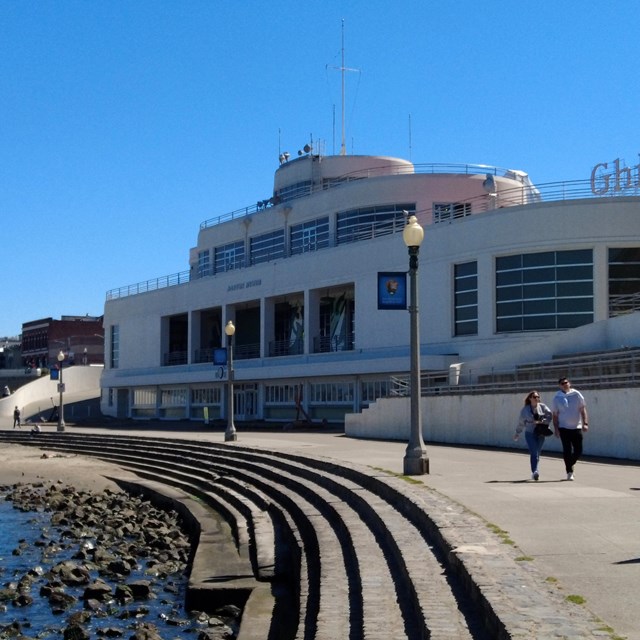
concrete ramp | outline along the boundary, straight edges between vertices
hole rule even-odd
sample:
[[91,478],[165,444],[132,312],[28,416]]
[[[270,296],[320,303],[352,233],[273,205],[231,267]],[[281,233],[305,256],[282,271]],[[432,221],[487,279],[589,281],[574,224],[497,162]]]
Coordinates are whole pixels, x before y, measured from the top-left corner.
[[[0,399],[0,417],[12,417],[15,406],[20,408],[23,420],[35,415],[41,415],[46,418],[50,413],[52,408],[59,403],[58,380],[52,380],[46,375],[20,387],[8,397]],[[93,399],[100,397],[100,379],[104,366],[72,366],[63,370],[63,379],[65,390],[63,399],[65,406]]]

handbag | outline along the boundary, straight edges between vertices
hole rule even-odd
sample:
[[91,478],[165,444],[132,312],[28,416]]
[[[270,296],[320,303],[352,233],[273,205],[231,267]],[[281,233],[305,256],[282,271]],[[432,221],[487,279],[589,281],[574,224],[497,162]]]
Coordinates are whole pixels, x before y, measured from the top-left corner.
[[[548,437],[553,435],[553,431],[549,428],[549,423],[542,422],[538,422],[535,424],[534,431],[535,435],[540,436]],[[543,420],[543,415],[537,412],[535,413],[531,410],[534,420]]]
[[540,423],[535,425],[534,431],[535,435],[540,436],[548,437],[553,435],[553,431],[550,429],[549,424],[545,423]]

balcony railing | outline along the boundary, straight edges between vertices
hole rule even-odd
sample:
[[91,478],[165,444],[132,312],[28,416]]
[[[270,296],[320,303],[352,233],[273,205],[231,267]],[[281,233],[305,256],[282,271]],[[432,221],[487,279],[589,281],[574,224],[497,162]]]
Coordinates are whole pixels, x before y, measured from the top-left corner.
[[354,334],[331,337],[327,336],[318,336],[313,339],[313,353],[322,353],[346,351],[350,351],[354,349]]
[[272,357],[294,355],[298,355],[302,354],[304,350],[302,341],[298,340],[293,343],[289,340],[279,340],[269,342],[269,356]]
[[188,363],[188,351],[172,351],[164,354],[163,361],[163,366],[171,366],[184,365]]

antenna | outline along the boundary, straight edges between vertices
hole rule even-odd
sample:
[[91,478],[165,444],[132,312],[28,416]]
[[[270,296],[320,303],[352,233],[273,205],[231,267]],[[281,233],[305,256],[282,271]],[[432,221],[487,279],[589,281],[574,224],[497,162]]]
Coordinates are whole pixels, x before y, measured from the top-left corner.
[[344,19],[342,19],[342,30],[341,53],[341,67],[332,67],[340,71],[341,71],[341,98],[342,102],[341,109],[342,129],[341,136],[341,144],[340,155],[346,155],[346,145],[345,138],[346,140],[345,117],[345,71],[361,71],[358,69],[345,67],[344,29]]

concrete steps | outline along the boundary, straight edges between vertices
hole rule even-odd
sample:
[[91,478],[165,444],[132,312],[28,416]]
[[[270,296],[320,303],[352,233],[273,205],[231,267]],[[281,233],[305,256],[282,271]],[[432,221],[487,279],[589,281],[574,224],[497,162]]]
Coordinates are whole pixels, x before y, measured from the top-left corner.
[[[239,640],[273,639],[284,640],[368,640],[385,639],[478,640],[537,637],[542,624],[532,617],[529,604],[534,602],[536,616],[557,621],[559,612],[545,599],[549,594],[506,553],[483,557],[471,548],[497,549],[499,542],[480,520],[420,484],[421,490],[390,474],[328,460],[225,444],[172,438],[60,433],[31,434],[8,431],[0,432],[0,440],[106,460],[138,475],[141,484],[194,497],[223,518],[229,535],[222,545],[218,521],[201,528],[186,603],[198,609],[227,598],[242,602],[245,611]],[[574,637],[587,637],[579,624]]]

